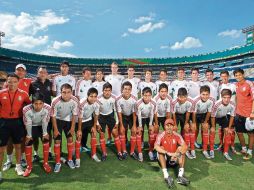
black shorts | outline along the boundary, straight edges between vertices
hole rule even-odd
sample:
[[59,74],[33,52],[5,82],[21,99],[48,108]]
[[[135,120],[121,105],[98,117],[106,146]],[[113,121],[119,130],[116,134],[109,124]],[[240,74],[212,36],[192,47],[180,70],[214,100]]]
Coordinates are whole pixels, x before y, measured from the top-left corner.
[[158,117],[158,122],[159,128],[161,125],[163,129],[164,128],[164,124],[166,120],[166,117]]
[[[178,161],[172,160],[172,157],[167,155],[165,155],[166,164],[166,168],[175,167],[179,164]],[[157,152],[157,160],[159,165],[161,166],[160,162],[159,161],[159,155]]]
[[186,114],[187,113],[183,114],[176,113],[176,122],[177,128],[180,123],[181,131],[184,129],[184,126],[186,118]]
[[13,142],[13,144],[21,144],[22,140],[24,137],[26,133],[25,134],[25,129],[21,118],[17,118],[19,119],[0,119],[0,147],[6,146],[8,142],[9,138],[11,138]]
[[48,124],[47,129],[48,134],[51,134],[53,128],[51,120],[51,118]]
[[223,116],[225,117],[219,118],[214,119],[216,120],[216,124],[217,124],[223,129],[227,128],[229,124],[229,118],[227,116]]
[[[84,122],[82,122],[81,130],[83,134],[84,129],[85,130],[89,130],[87,131],[91,132],[91,130],[94,125],[94,121],[92,118],[91,120]],[[78,130],[78,122],[76,125],[75,131],[77,132]]]
[[[142,118],[142,127],[143,129],[146,125],[148,130],[149,128],[150,118]],[[139,124],[138,126],[140,126]],[[138,123],[139,123],[139,122],[138,121]]]
[[[207,113],[203,113],[201,114],[196,114],[196,119],[197,127],[198,127],[203,123],[204,123],[206,116]],[[208,121],[208,123],[211,127],[211,116]]]
[[250,131],[247,131],[245,127],[246,117],[238,115],[237,113],[234,119],[234,124],[236,132],[241,133],[254,133],[254,130]]
[[133,115],[132,114],[129,116],[122,115],[122,118],[123,122],[122,120],[124,128],[127,129],[129,128],[130,130],[133,126]]
[[114,112],[110,113],[112,114],[106,115],[101,115],[100,113],[98,120],[103,132],[105,133],[106,127],[107,125],[109,128],[111,132],[115,126],[116,122],[115,118],[114,117]]
[[67,138],[72,137],[72,136],[69,132],[71,128],[71,121],[58,120],[57,118],[57,128],[60,134],[61,135],[59,135],[54,139],[57,140],[61,140],[62,138],[61,139],[62,135],[62,134],[63,129],[66,137]]

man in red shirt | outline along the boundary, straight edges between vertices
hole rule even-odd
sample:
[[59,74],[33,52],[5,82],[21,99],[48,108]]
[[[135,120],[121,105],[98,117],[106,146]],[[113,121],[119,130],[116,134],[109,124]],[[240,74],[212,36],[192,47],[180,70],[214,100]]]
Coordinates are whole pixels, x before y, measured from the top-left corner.
[[[22,138],[24,137],[25,131],[22,121],[22,110],[25,105],[30,103],[28,94],[24,91],[18,88],[19,78],[16,74],[12,74],[8,76],[7,81],[8,88],[0,91],[0,108],[1,112],[0,127],[0,168],[2,168],[2,164],[4,156],[4,152],[6,148],[9,138],[13,138],[12,139],[16,154],[16,166],[15,170],[19,176],[24,174],[21,164],[20,166],[21,150],[21,146]],[[1,182],[2,176],[0,171],[0,180]]]
[[158,160],[163,172],[164,178],[170,189],[174,185],[173,178],[169,176],[168,172],[167,171],[167,167],[174,166],[178,163],[180,167],[178,175],[177,182],[178,183],[182,185],[187,185],[191,182],[183,176],[184,172],[185,156],[186,151],[187,153],[187,146],[184,141],[180,134],[174,131],[175,125],[173,120],[171,119],[167,119],[164,124],[164,131],[158,135],[154,147],[157,152]]
[[[244,72],[242,69],[238,68],[233,72],[234,76],[237,81],[236,86],[236,109],[235,124],[235,128],[242,148],[241,153],[245,156],[243,157],[246,161],[252,158],[252,152],[254,140],[254,130],[250,131],[247,131],[245,127],[246,118],[248,118],[249,117],[252,121],[254,118],[254,86],[252,82],[245,79],[244,76]],[[245,139],[243,133],[247,133],[248,135],[249,140],[248,151],[245,143]]]

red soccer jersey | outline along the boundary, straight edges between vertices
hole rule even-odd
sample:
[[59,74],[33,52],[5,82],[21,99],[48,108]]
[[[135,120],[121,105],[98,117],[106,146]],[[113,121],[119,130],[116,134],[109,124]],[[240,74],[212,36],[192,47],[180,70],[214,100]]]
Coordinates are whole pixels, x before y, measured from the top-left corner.
[[252,103],[254,99],[254,86],[252,82],[247,80],[242,83],[238,82],[236,84],[236,100],[237,98],[236,107],[236,113],[240,115],[245,117],[249,117],[251,113],[252,109]]
[[24,106],[31,103],[29,96],[26,92],[20,89],[18,89],[14,92],[9,92],[8,89],[3,89],[5,90],[0,91],[0,112],[1,118],[9,119],[12,118],[21,118],[22,116],[22,110]]
[[160,133],[157,137],[155,144],[156,145],[162,146],[164,149],[165,150],[170,153],[175,153],[177,149],[177,148],[179,145],[183,145],[184,143],[184,141],[180,134],[179,134],[175,132],[174,131],[172,135],[167,134],[164,130],[164,132]]
[[[18,88],[28,93],[29,95],[29,90],[32,80],[31,78],[22,78],[24,79],[19,79],[19,81]],[[3,89],[8,87],[7,83],[5,82],[3,86]]]

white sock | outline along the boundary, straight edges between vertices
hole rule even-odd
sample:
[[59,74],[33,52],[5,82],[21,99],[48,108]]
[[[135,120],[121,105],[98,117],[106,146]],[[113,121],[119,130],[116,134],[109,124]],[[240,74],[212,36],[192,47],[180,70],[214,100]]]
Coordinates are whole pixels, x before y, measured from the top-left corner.
[[178,177],[182,177],[184,173],[184,168],[179,168],[179,170]]
[[34,151],[34,155],[38,155],[38,151]]
[[252,155],[252,150],[250,149],[248,149],[247,153],[251,155]]
[[11,155],[7,155],[7,162],[12,162],[13,158],[13,154],[9,154]]
[[243,151],[247,151],[247,147],[245,146],[243,146],[242,149]]
[[16,164],[16,167],[20,167],[22,165],[20,164]]
[[162,171],[165,179],[166,179],[170,176],[169,175],[167,171],[167,168],[163,168]]

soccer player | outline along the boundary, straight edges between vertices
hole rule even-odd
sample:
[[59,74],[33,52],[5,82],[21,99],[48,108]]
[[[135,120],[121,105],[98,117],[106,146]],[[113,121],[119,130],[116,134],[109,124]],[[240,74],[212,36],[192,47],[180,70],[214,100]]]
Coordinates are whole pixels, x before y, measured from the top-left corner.
[[[215,138],[216,124],[217,124],[221,127],[224,132],[224,144],[223,153],[224,157],[228,160],[232,160],[232,159],[228,153],[229,147],[231,143],[231,136],[233,129],[233,125],[235,114],[235,105],[231,100],[232,94],[231,90],[227,89],[223,89],[221,92],[221,100],[218,100],[215,104],[212,110],[211,119],[211,126],[210,135],[212,135],[212,137],[210,140],[210,157],[214,159],[214,142]],[[230,115],[230,117],[227,116]]]
[[119,120],[116,111],[116,98],[113,96],[112,91],[112,85],[108,82],[103,85],[103,95],[99,96],[97,101],[100,107],[100,112],[98,120],[99,122],[99,127],[97,128],[100,134],[100,143],[102,151],[102,156],[101,160],[104,161],[106,160],[107,156],[106,146],[105,141],[105,132],[106,126],[108,127],[114,138],[114,142],[116,147],[117,153],[117,157],[119,160],[123,160],[123,157],[121,151],[121,143],[119,138],[118,129]]
[[[142,91],[142,98],[137,101],[136,104],[136,112],[138,119],[137,140],[137,147],[139,155],[138,155],[140,163],[141,162],[143,162],[142,146],[142,140],[144,136],[144,128],[146,125],[148,129],[149,141],[149,157],[152,162],[155,158],[155,157],[153,153],[155,138],[155,131],[158,131],[158,122],[156,112],[156,104],[152,99],[152,92],[151,88],[147,87],[145,87]],[[154,124],[153,125],[153,120],[155,120]]]
[[91,73],[91,69],[89,67],[85,67],[84,69],[83,67],[83,74],[82,72],[83,78],[79,80],[78,81],[76,85],[75,92],[75,96],[80,100],[87,97],[87,93],[88,91],[92,86]]
[[219,90],[219,82],[216,80],[214,80],[214,74],[212,70],[208,69],[205,71],[206,81],[203,82],[202,85],[206,85],[210,87],[210,96],[215,99],[216,102],[218,100]]
[[117,97],[121,95],[121,86],[123,79],[124,81],[124,76],[123,76],[119,74],[118,73],[118,64],[116,62],[112,62],[111,67],[111,72],[113,72],[109,75],[105,77],[105,81],[110,83],[112,86],[112,94]]
[[[209,140],[209,130],[211,126],[211,122],[210,118],[213,106],[214,106],[215,100],[211,97],[210,96],[210,90],[209,86],[205,85],[200,87],[200,96],[194,99],[193,108],[192,119],[193,125],[197,126],[196,127],[196,131],[199,131],[199,128],[201,124],[202,137],[203,147],[202,145],[203,151],[203,155],[208,159],[210,159],[210,156],[207,151],[207,148]],[[214,133],[210,133],[210,143],[214,143],[214,141],[211,141],[214,139],[213,134]]]
[[184,79],[185,77],[185,72],[184,68],[180,67],[177,70],[177,79],[171,82],[170,89],[170,94],[172,94],[172,98],[175,99],[177,98],[178,90],[181,88],[186,88],[184,89],[189,90],[187,89],[188,85],[188,82]]
[[167,168],[172,167],[178,164],[180,165],[178,174],[177,183],[181,184],[182,185],[187,185],[190,183],[189,181],[184,175],[185,155],[187,150],[187,146],[182,138],[180,134],[179,134],[174,130],[175,126],[174,121],[171,119],[167,119],[165,122],[164,127],[164,131],[158,135],[155,143],[155,147],[154,147],[157,152],[158,161],[162,170],[165,181],[168,185],[170,189],[174,184],[173,179],[168,173]]
[[[234,120],[235,127],[240,143],[242,147],[241,153],[244,155],[244,160],[248,160],[252,158],[252,154],[254,139],[254,131],[247,131],[245,127],[245,122],[248,117],[252,120],[254,119],[254,87],[252,82],[245,79],[244,74],[244,70],[240,69],[237,69],[233,72],[234,76],[237,81],[236,86],[236,113],[235,122]],[[244,133],[247,133],[249,145],[248,146],[248,151],[245,142]]]
[[92,83],[92,87],[96,88],[98,92],[98,96],[100,96],[102,93],[103,86],[106,82],[105,83],[104,78],[103,71],[101,69],[97,69],[96,72],[96,76],[95,74],[96,80]]
[[154,102],[156,102],[157,111],[158,125],[163,127],[166,120],[167,119],[171,118],[171,107],[172,99],[168,94],[168,85],[165,83],[161,83],[159,86],[158,90],[158,94],[153,98]]
[[[22,118],[22,110],[25,105],[30,104],[29,96],[26,92],[18,88],[19,78],[16,74],[10,74],[7,78],[7,88],[0,91],[0,107],[1,113],[0,126],[0,168],[2,168],[2,164],[7,143],[10,137],[11,138],[15,149],[16,159],[16,166],[15,170],[18,175],[23,175],[24,172],[20,163],[21,157],[21,145],[22,139],[25,135],[25,129],[23,125]],[[2,179],[2,174],[0,171],[0,182]],[[12,161],[7,164],[11,166],[8,169],[12,166]]]
[[137,98],[138,98],[138,86],[140,82],[140,79],[134,76],[135,71],[134,66],[135,65],[129,65],[128,68],[127,72],[128,74],[127,78],[123,80],[123,83],[129,81],[132,85],[132,90],[131,94]]
[[186,155],[189,159],[193,159],[196,158],[195,149],[195,132],[196,128],[194,124],[190,124],[190,115],[192,111],[193,101],[193,100],[189,98],[187,92],[186,88],[179,88],[177,96],[177,99],[173,100],[172,105],[172,109],[171,111],[173,115],[173,119],[177,127],[180,123],[181,130],[181,134],[184,138],[185,142],[189,148],[189,145],[191,150],[190,152],[188,151],[187,150]]
[[23,109],[23,120],[27,131],[26,140],[25,144],[26,144],[25,150],[27,163],[27,167],[23,175],[24,177],[28,177],[31,174],[32,170],[32,149],[33,139],[37,139],[40,137],[43,143],[43,156],[44,160],[43,163],[43,167],[46,173],[50,173],[51,172],[51,168],[48,163],[49,145],[49,136],[47,131],[48,129],[48,125],[50,118],[50,114],[51,108],[48,104],[44,103],[44,96],[40,93],[35,93],[32,97],[32,104],[27,105]]
[[135,150],[136,142],[136,133],[137,129],[136,124],[136,117],[135,106],[137,99],[134,95],[131,94],[132,90],[132,84],[128,81],[127,81],[122,84],[122,95],[117,98],[116,101],[118,115],[119,121],[119,129],[121,145],[122,151],[123,159],[126,159],[127,157],[126,143],[128,127],[131,131],[130,146],[130,156],[135,159],[137,160],[138,158],[134,151]]
[[202,84],[200,80],[199,82],[199,69],[197,68],[192,68],[191,71],[191,79],[192,80],[188,81],[187,85],[188,91],[188,96],[192,98],[193,99],[199,96],[200,94],[199,95],[201,84]]
[[142,93],[144,88],[147,87],[149,87],[150,88],[152,92],[152,96],[155,96],[157,91],[156,90],[156,84],[152,82],[152,70],[148,69],[146,69],[144,73],[145,73],[145,81],[141,81],[139,84],[138,88],[139,88],[140,93]]
[[54,77],[52,86],[53,96],[59,96],[61,93],[61,86],[66,83],[67,83],[72,86],[73,91],[73,95],[74,93],[75,85],[76,83],[75,78],[71,75],[69,73],[69,62],[65,61],[62,61],[60,64],[60,74]]
[[168,87],[169,89],[170,83],[167,78],[168,78],[167,71],[165,69],[161,69],[163,70],[160,70],[159,76],[159,80],[158,80],[155,82],[156,86],[157,92],[159,92],[159,86],[163,83],[165,83]]
[[75,130],[75,125],[76,117],[78,114],[79,103],[78,99],[74,96],[72,95],[73,91],[72,87],[71,85],[66,83],[61,86],[60,91],[61,89],[61,94],[52,100],[51,111],[52,123],[54,131],[54,138],[55,140],[54,149],[56,165],[55,164],[54,172],[56,173],[60,172],[61,166],[60,158],[61,146],[60,148],[62,137],[62,131],[64,131],[67,141],[68,159],[67,163],[70,168],[74,170],[75,166],[72,159],[72,153],[74,149],[73,138],[73,137]]
[[76,143],[76,167],[80,167],[80,150],[79,152],[80,145],[80,141],[86,141],[81,143],[85,145],[89,132],[91,135],[91,157],[94,161],[99,162],[101,161],[98,157],[96,153],[96,143],[97,145],[96,136],[97,125],[99,113],[99,105],[97,102],[98,91],[94,88],[93,87],[88,90],[87,94],[87,98],[80,99],[80,103],[78,125]]

